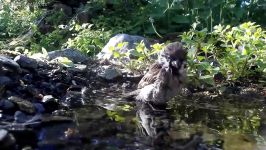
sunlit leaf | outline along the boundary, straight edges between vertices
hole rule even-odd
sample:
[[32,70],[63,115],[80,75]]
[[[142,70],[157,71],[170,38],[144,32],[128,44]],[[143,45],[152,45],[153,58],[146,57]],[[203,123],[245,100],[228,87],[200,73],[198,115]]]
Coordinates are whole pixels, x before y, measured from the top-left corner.
[[58,63],[59,63],[67,67],[71,67],[75,65],[74,64],[71,60],[66,57],[57,57],[56,59]]

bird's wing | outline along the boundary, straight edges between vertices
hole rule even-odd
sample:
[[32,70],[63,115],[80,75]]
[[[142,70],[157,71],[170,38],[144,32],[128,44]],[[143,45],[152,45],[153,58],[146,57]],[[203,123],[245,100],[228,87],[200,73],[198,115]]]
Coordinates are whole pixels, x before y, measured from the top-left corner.
[[156,81],[158,73],[159,73],[162,67],[159,63],[155,63],[151,65],[148,72],[146,73],[139,83],[138,86],[139,89],[145,87],[147,85],[154,83]]

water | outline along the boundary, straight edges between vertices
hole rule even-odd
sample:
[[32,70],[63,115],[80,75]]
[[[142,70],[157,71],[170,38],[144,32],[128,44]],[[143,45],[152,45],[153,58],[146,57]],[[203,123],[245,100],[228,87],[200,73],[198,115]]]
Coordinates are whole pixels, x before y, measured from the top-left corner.
[[82,138],[83,149],[192,149],[196,149],[201,150],[208,149],[243,150],[250,150],[257,149],[262,150],[266,149],[265,139],[266,135],[266,117],[264,117],[266,112],[263,101],[239,98],[239,99],[232,98],[224,99],[219,98],[213,99],[208,98],[204,99],[194,98],[187,99],[183,98],[178,98],[168,103],[167,107],[160,108],[147,104],[137,104],[134,102],[116,101],[116,104],[112,103],[113,99],[101,106],[91,105],[75,110],[77,117],[78,126],[77,128]]

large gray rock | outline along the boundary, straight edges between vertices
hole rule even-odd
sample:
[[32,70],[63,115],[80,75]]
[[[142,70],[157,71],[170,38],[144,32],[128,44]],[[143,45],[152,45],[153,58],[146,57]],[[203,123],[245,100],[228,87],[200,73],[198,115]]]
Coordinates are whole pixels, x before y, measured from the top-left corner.
[[36,69],[38,66],[38,64],[36,60],[23,55],[18,55],[20,56],[17,56],[14,58],[14,62],[15,60],[21,67],[31,69]]
[[[117,64],[117,59],[114,58],[113,54],[110,50],[111,47],[114,47],[116,51],[117,51],[121,54],[126,54],[124,53],[130,52],[131,53],[133,49],[135,49],[137,44],[143,41],[147,49],[150,49],[150,44],[146,38],[139,36],[124,34],[118,34],[116,35],[110,39],[108,43],[106,44],[102,50],[97,56],[98,59],[102,59],[102,60],[106,59],[110,61],[115,64]],[[117,47],[119,43],[122,43],[125,42],[127,43],[120,49]],[[130,58],[126,58],[128,59],[122,60],[124,63],[128,62]]]
[[77,63],[81,62],[81,63],[85,62],[89,60],[89,58],[79,51],[77,50],[68,48],[68,49],[59,50],[48,52],[49,61],[50,60],[52,60],[58,57],[66,57],[72,61],[73,63]]

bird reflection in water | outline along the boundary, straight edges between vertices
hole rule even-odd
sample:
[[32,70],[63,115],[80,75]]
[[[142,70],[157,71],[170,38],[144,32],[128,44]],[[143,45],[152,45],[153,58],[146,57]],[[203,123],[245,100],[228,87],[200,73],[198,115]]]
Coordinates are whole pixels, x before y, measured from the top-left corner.
[[138,102],[137,105],[137,110],[136,115],[138,122],[137,121],[138,129],[138,133],[140,137],[139,141],[141,142],[142,146],[144,145],[149,149],[166,149],[189,150],[208,150],[207,146],[202,143],[202,137],[197,134],[193,135],[192,134],[190,139],[182,139],[177,140],[170,136],[169,132],[171,131],[171,124],[174,122],[170,122],[174,120],[174,119],[170,117],[170,115],[169,110],[164,107],[160,106],[156,106],[152,104],[148,103]]

